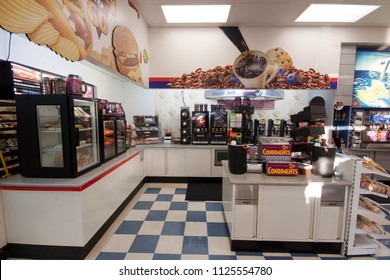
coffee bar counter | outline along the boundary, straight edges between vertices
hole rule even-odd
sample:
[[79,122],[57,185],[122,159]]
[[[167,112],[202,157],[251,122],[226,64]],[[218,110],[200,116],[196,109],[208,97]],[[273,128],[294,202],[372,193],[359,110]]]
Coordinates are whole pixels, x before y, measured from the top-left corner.
[[[258,200],[261,207],[257,208],[256,219],[261,217],[257,225],[271,223],[281,227],[273,230],[276,235],[272,238],[273,232],[264,232],[259,225],[256,234],[250,238],[243,238],[250,240],[261,240],[266,239],[308,241],[318,240],[318,218],[313,218],[320,215],[320,200],[318,196],[323,185],[331,185],[348,188],[349,181],[328,179],[312,176],[310,178],[299,176],[295,178],[287,177],[268,177],[263,174],[230,175],[226,178],[222,162],[226,160],[228,145],[191,145],[169,144],[152,144],[150,145],[139,145],[128,150],[123,154],[76,178],[29,178],[16,175],[0,180],[7,237],[9,257],[37,259],[83,259],[90,251],[142,186],[144,182],[162,182],[166,180],[170,182],[185,182],[185,180],[220,180],[223,176],[225,208],[235,205],[232,201],[235,197],[230,186],[230,202],[226,201],[226,182],[231,186],[246,185],[260,186]],[[295,215],[310,221],[310,226],[299,223],[295,228],[302,232],[306,232],[306,236],[288,234],[288,227],[294,219],[289,216]],[[329,210],[341,216],[340,224],[345,215],[345,207],[333,208]],[[342,226],[334,234],[337,241],[341,243]],[[270,220],[259,210],[268,208],[271,213]],[[247,217],[241,221],[245,224],[251,224]],[[234,230],[233,239],[241,238]],[[230,228],[235,220],[227,219]],[[275,224],[281,214],[282,220]],[[335,223],[332,217],[331,223]]]
[[353,178],[349,175],[354,173],[355,160],[347,156],[336,156],[336,170],[344,173],[344,179],[326,178],[316,175],[276,176],[271,176],[261,173],[232,174],[229,169],[228,161],[223,161],[223,213],[229,229],[232,250],[260,251],[333,253],[342,254],[344,249],[344,238],[347,222],[347,213],[350,205],[349,194],[353,185]]

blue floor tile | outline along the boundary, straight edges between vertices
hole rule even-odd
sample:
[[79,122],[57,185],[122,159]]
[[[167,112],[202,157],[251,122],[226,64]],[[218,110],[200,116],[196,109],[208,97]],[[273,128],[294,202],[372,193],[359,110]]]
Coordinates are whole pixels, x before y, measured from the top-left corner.
[[185,226],[185,222],[165,222],[163,227],[161,235],[168,235],[183,236],[184,234]]
[[292,257],[318,257],[318,255],[314,253],[290,253]]
[[147,194],[158,194],[161,190],[161,188],[154,188],[150,187],[146,189],[144,193]]
[[158,244],[159,236],[157,235],[137,235],[132,244],[129,250],[129,252],[138,253],[154,253],[157,245]]
[[385,231],[390,233],[390,225],[383,225],[383,227]]
[[203,236],[184,236],[182,252],[182,254],[208,254],[208,241],[207,237]]
[[380,204],[381,207],[386,209],[389,210],[390,210],[390,204]]
[[115,234],[137,234],[143,222],[141,221],[126,221],[126,220],[122,222],[116,231]]
[[226,224],[224,223],[218,223],[216,222],[210,223],[211,222],[207,223],[207,230],[208,236],[229,236],[229,235]]
[[171,194],[159,194],[156,199],[156,201],[172,201],[173,195]]
[[390,239],[378,239],[379,242],[384,245],[388,248],[390,249]]
[[156,254],[153,256],[153,260],[179,260],[181,259],[181,255],[179,254]]
[[223,207],[221,202],[206,202],[206,210],[209,211],[223,211]]
[[341,256],[339,257],[329,257],[323,256],[325,257],[321,257],[321,260],[348,260],[348,258],[346,257]]
[[379,256],[375,258],[378,260],[390,260],[390,256]]
[[206,212],[204,211],[187,211],[186,221],[199,222],[206,222]]
[[237,257],[233,255],[210,255],[209,258],[209,260],[237,260]]
[[244,251],[237,251],[235,252],[237,256],[263,256],[263,253],[262,252],[258,252]]
[[96,260],[124,260],[126,256],[126,253],[122,253],[106,252],[102,252],[97,256]]
[[180,194],[185,195],[187,191],[187,189],[185,188],[176,188],[175,193],[176,194]]
[[172,202],[170,206],[169,210],[185,210],[183,211],[187,210],[188,206],[188,202]]
[[133,209],[144,210],[150,210],[153,204],[153,201],[139,201],[134,205]]
[[148,221],[165,221],[168,211],[162,210],[150,210],[145,220]]
[[293,260],[293,258],[288,256],[264,256],[264,259],[267,260]]

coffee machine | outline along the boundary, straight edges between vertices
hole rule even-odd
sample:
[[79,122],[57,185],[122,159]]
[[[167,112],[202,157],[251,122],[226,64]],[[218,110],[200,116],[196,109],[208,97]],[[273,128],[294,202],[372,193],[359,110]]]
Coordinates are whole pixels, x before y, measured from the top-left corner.
[[216,145],[220,144],[222,145],[227,144],[227,130],[228,122],[227,124],[228,117],[227,112],[224,107],[223,105],[211,105],[210,120],[210,144],[216,144]]
[[254,144],[254,128],[252,118],[254,111],[254,107],[247,105],[243,105],[239,106],[233,106],[232,110],[231,123],[231,127],[232,133],[237,134],[235,135],[240,135],[239,141],[236,142],[239,144]]
[[191,124],[191,132],[192,144],[201,144],[208,145],[209,143],[209,113],[207,109],[207,104],[195,104],[195,109],[192,113]]

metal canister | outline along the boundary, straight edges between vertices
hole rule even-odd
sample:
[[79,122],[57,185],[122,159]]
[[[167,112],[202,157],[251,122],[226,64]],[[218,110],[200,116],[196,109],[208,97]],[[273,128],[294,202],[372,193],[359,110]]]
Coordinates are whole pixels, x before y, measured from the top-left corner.
[[81,95],[82,93],[82,80],[80,76],[72,74],[69,74],[66,83],[66,93],[68,94],[77,95]]

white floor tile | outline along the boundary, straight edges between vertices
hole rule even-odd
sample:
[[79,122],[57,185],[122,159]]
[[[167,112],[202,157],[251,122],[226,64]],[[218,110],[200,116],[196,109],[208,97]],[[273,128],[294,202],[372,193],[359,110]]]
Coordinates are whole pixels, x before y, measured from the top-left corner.
[[125,218],[125,220],[140,221],[144,221],[149,212],[149,210],[144,210],[132,209],[127,215]]
[[125,258],[125,260],[152,260],[154,255],[155,254],[141,253],[128,253]]
[[181,255],[181,260],[207,260],[209,259],[208,255],[204,255],[188,254],[185,254]]
[[152,210],[169,210],[169,209],[171,202],[169,201],[155,201],[152,206],[151,209]]
[[144,221],[140,229],[139,230],[138,234],[147,235],[160,235],[162,231],[163,225],[164,227],[164,222],[160,221]]
[[182,250],[183,240],[184,236],[160,236],[159,240],[155,253],[166,254],[181,254]]
[[230,248],[230,243],[228,238],[224,237],[208,237],[208,243],[209,255],[227,255],[232,256],[230,255],[235,255],[235,252],[232,252]]
[[114,234],[106,244],[103,249],[102,251],[107,252],[123,252],[127,253],[130,247],[136,236],[137,235],[132,235]]
[[200,222],[186,222],[184,234],[186,236],[207,236],[207,227],[206,223]]
[[206,215],[207,222],[224,222],[224,218],[222,212],[214,211],[208,211],[207,210]]
[[205,211],[206,209],[205,202],[198,202],[190,201],[188,204],[188,209],[186,210],[191,211]]
[[173,210],[172,211],[168,211],[166,219],[166,221],[179,221],[183,222],[186,221],[186,217],[187,213],[186,211],[182,211],[178,210],[179,211]]

